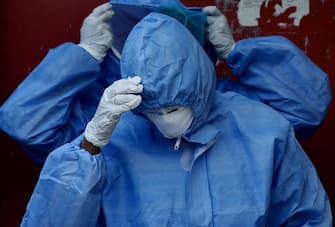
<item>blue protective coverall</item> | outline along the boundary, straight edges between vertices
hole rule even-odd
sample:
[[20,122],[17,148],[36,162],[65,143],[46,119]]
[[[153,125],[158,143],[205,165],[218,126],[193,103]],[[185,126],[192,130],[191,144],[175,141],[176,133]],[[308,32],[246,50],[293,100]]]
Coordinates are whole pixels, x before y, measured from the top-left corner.
[[[110,143],[103,148],[101,153],[93,156],[79,146],[82,136],[56,149],[48,156],[22,222],[22,226],[220,226],[331,226],[331,212],[328,199],[312,164],[297,141],[291,124],[280,113],[269,106],[232,91],[220,92],[215,89],[216,84],[214,67],[203,49],[185,27],[170,17],[156,13],[151,13],[134,27],[125,43],[121,60],[121,73],[123,77],[141,75],[144,88],[142,104],[134,111],[124,114],[113,133]],[[41,64],[18,89],[32,95],[22,101],[13,117],[19,113],[20,118],[25,114],[40,124],[32,124],[20,121],[28,138],[18,137],[29,148],[42,152],[44,147],[50,149],[70,140],[81,132],[92,114],[103,87],[98,65],[85,51],[72,44],[68,43],[52,51]],[[308,91],[319,92],[327,87],[326,76],[288,41],[280,37],[265,37],[239,41],[228,59],[231,67],[241,78],[248,88],[270,105],[287,103],[292,116],[304,117],[298,98],[307,99],[300,92],[308,96]],[[192,125],[184,134],[178,151],[174,151],[175,139],[167,139],[141,114],[142,110],[171,105],[186,105],[191,107],[195,115]],[[302,86],[294,92],[284,85],[297,77],[313,84],[307,89]],[[320,104],[320,99],[307,100],[313,105]],[[273,86],[280,80],[278,89],[270,90],[267,86]],[[9,108],[18,92],[5,105]],[[278,76],[273,72],[269,68],[280,70]],[[66,64],[74,67],[60,68]],[[295,98],[288,97],[287,92]]]
[[[92,118],[103,91],[106,87],[121,76],[119,59],[110,51],[107,55],[104,62],[100,65],[83,49],[72,43],[66,43],[50,51],[40,64],[19,86],[0,108],[0,128],[16,140],[21,147],[38,163],[43,164],[49,152],[62,145],[71,141],[82,133],[88,121]],[[227,61],[231,69],[240,81],[233,81],[224,77],[217,82],[217,89],[222,92],[235,91],[249,98],[260,101],[272,107],[285,117],[292,125],[298,138],[305,138],[316,130],[324,118],[331,99],[330,83],[326,74],[306,57],[303,52],[284,37],[274,37],[248,39],[237,42],[234,50],[228,57]],[[114,36],[113,43],[121,53],[125,41],[132,27],[146,15],[156,8],[173,3],[182,7],[180,2],[176,0],[148,0],[144,1],[134,0],[113,0],[113,10],[115,14],[111,22]]]

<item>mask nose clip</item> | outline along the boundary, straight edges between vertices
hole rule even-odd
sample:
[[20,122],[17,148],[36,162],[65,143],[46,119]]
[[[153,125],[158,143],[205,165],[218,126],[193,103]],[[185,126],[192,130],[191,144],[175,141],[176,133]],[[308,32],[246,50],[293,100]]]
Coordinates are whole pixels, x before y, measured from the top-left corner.
[[176,142],[174,146],[174,150],[177,151],[178,151],[180,146],[181,140],[181,136],[180,134],[177,138]]

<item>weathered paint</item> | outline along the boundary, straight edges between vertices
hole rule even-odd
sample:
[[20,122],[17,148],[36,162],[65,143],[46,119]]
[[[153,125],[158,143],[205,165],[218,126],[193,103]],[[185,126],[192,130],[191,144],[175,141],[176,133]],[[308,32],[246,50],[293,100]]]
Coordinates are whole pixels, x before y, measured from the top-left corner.
[[[260,18],[260,12],[262,4],[265,4],[265,6],[268,6],[270,0],[241,0],[238,5],[238,14],[239,24],[242,26],[259,26],[257,18]],[[279,3],[275,4],[274,9],[273,16],[278,17],[286,12],[291,6],[296,8],[295,12],[290,13],[288,16],[290,18],[294,18],[293,25],[299,26],[302,18],[303,17],[309,14],[309,0],[284,0]],[[284,23],[279,23],[278,26],[284,27],[287,25]]]

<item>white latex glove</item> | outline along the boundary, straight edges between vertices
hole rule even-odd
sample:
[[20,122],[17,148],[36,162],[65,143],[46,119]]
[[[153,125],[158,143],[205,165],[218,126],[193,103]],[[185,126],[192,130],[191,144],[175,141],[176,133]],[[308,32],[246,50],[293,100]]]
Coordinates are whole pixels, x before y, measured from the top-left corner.
[[121,114],[122,114],[135,108],[142,102],[142,98],[139,94],[143,92],[143,85],[140,84],[141,78],[137,76],[132,78],[126,79],[122,79],[115,82],[111,85],[105,89],[99,104],[96,112],[92,120],[87,124],[84,135],[86,140],[93,144],[95,146],[101,148],[106,145],[109,141],[113,131],[120,118]]
[[235,42],[232,35],[229,25],[226,18],[216,7],[217,6],[209,6],[203,8],[203,14],[204,12],[207,16],[207,30],[206,28],[208,38],[211,43],[212,43],[219,58],[221,58],[226,59],[229,54],[235,46]]
[[81,33],[80,42],[79,46],[85,49],[89,53],[100,63],[102,62],[105,56],[107,51],[112,45],[112,33],[111,28],[109,23],[114,13],[112,10],[112,6],[109,2],[101,5],[94,9],[90,15],[86,17],[81,28]]

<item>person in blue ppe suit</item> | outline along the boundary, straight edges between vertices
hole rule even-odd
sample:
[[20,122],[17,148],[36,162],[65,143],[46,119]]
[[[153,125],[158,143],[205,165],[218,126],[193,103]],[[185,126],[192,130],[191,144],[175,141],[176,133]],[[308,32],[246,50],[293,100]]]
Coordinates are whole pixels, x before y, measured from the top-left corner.
[[[86,125],[94,115],[101,96],[105,88],[118,79],[119,67],[118,50],[112,46],[112,33],[109,21],[113,15],[109,6],[103,5],[94,10],[92,14],[87,17],[82,27],[80,45],[66,43],[52,50],[41,63],[20,85],[0,108],[0,128],[16,140],[21,147],[39,164],[43,164],[48,154],[53,150],[79,136],[84,130]],[[291,122],[298,138],[305,138],[317,129],[325,115],[331,98],[329,80],[326,74],[310,61],[303,52],[285,38],[276,36],[252,38],[234,42],[226,18],[214,7],[206,7],[203,12],[208,15],[208,24],[207,28],[208,38],[215,48],[219,57],[225,59],[239,80],[235,81],[224,78],[217,81],[217,89],[222,92],[234,91],[247,97],[264,103],[270,106]],[[111,66],[109,70],[103,70],[105,66]]]
[[[117,59],[118,52],[112,45],[112,35],[109,22],[113,14],[107,10],[103,10],[104,6],[100,6],[85,21],[82,28],[80,46],[69,43],[64,44],[50,52],[42,62],[16,90],[6,102],[0,107],[0,127],[20,144],[36,162],[42,164],[50,152],[59,146],[74,139],[83,132],[88,121],[92,118],[104,89],[118,78],[118,62],[109,59]],[[263,102],[276,110],[292,123],[298,138],[305,138],[317,129],[324,117],[329,104],[331,95],[328,77],[297,48],[290,42],[282,37],[272,37],[241,40],[235,44],[225,17],[214,7],[209,7],[203,11],[208,15],[208,38],[214,46],[220,58],[225,58],[233,72],[238,76],[239,81],[234,81],[224,78],[217,82],[217,89],[223,92],[228,91],[235,91],[247,97]],[[112,65],[116,62],[116,66],[106,73],[102,71],[104,65]],[[108,58],[104,61],[105,54],[111,47],[113,51],[107,53]],[[70,103],[72,108],[63,108]],[[230,50],[235,46],[234,51]],[[156,1],[146,1],[151,3]]]
[[[329,201],[312,164],[295,138],[295,132],[290,122],[270,106],[231,91],[223,92],[217,91],[214,66],[203,49],[187,29],[175,19],[159,13],[150,13],[133,28],[125,43],[120,62],[122,78],[105,89],[93,117],[85,127],[85,132],[74,140],[59,147],[48,156],[20,226],[283,226],[331,226],[332,221]],[[65,72],[76,85],[68,84],[77,88],[70,96],[63,96],[68,87],[53,87],[53,103],[57,103],[57,108],[46,111],[56,119],[48,124],[59,124],[59,118],[79,118],[78,107],[77,97],[71,98],[80,92],[79,84],[94,74],[93,59],[85,65],[81,65],[77,72]],[[258,38],[257,42],[264,46],[272,40],[280,42],[280,46],[287,45],[295,52],[295,47],[283,38]],[[238,44],[228,47],[228,59],[242,52]],[[87,48],[85,42],[80,44],[84,56],[98,48]],[[63,130],[71,132],[74,123],[67,123]],[[100,54],[91,54],[96,60],[101,61]],[[47,70],[42,67],[45,62],[37,70]],[[262,60],[255,57],[254,61]],[[102,11],[109,11],[108,7]],[[210,11],[214,8],[205,8]]]

